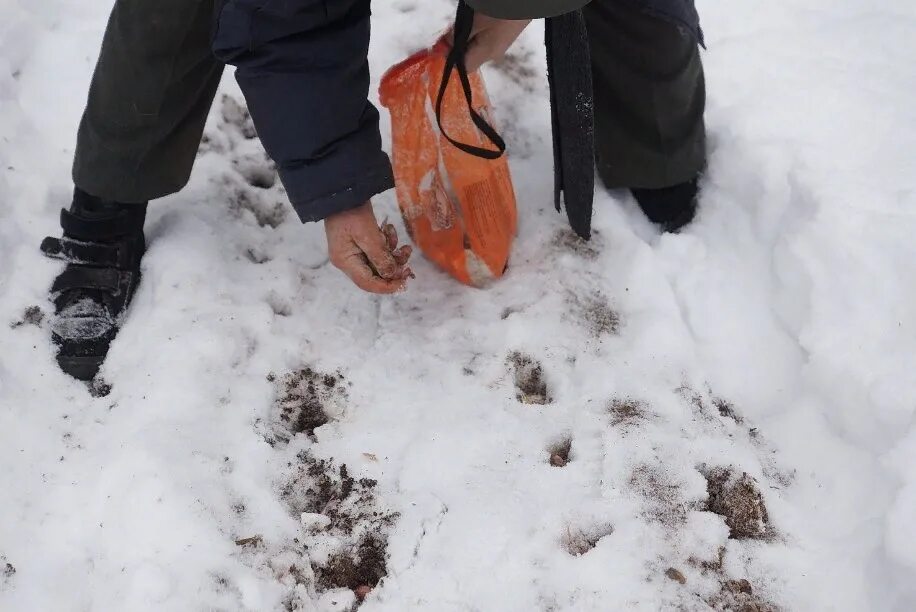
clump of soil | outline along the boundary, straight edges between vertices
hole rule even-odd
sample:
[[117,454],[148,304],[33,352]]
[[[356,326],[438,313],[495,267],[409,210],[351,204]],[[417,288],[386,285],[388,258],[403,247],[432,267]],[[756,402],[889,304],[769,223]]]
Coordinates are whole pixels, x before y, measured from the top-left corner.
[[646,418],[647,407],[643,402],[629,398],[614,398],[609,404],[608,409],[612,417],[612,425],[617,426],[634,424]]
[[276,384],[278,392],[277,406],[279,410],[279,419],[292,434],[304,433],[312,438],[316,429],[330,421],[327,409],[328,403],[346,398],[346,390],[344,378],[340,373],[332,374],[324,374],[307,367],[303,369],[288,373],[279,379],[273,374],[267,378]]
[[629,480],[629,485],[645,499],[645,515],[650,518],[670,527],[682,525],[686,520],[689,508],[683,497],[681,488],[678,484],[671,482],[667,475],[658,468],[648,465],[641,465],[634,469]]
[[[555,235],[551,243],[554,248],[563,251],[571,252],[585,259],[591,260],[597,258],[599,252],[592,242],[586,241],[581,238],[571,230],[567,228],[559,231]],[[597,236],[598,232],[593,232],[593,236]]]
[[572,446],[572,439],[566,438],[548,447],[549,464],[555,467],[565,467],[568,463],[570,459],[570,454]]
[[704,471],[707,482],[708,501],[707,510],[723,516],[730,530],[730,537],[735,539],[762,538],[766,536],[769,530],[768,515],[764,500],[755,480],[746,473],[739,474],[730,468],[719,467]]
[[720,591],[707,602],[714,610],[725,612],[779,612],[779,607],[755,595],[752,585],[745,579],[738,580],[727,580],[721,583]]
[[111,392],[112,386],[106,382],[101,378],[97,376],[88,384],[88,389],[91,396],[95,398],[100,398],[107,397]]
[[552,403],[553,399],[549,393],[548,386],[544,376],[543,368],[540,362],[525,354],[518,352],[513,352],[508,356],[508,361],[515,373],[515,384],[517,391],[517,401],[532,405],[544,405]]
[[30,325],[40,327],[44,320],[45,316],[40,307],[34,305],[28,307],[24,310],[20,320],[11,323],[9,328],[16,329],[26,325]]
[[666,577],[681,584],[686,584],[687,580],[683,573],[679,570],[673,567],[669,567],[665,572]]
[[363,599],[387,574],[387,562],[386,555],[387,543],[384,537],[374,534],[367,534],[350,550],[333,555],[325,566],[313,568],[315,573],[318,591],[346,588],[355,592],[359,599]]
[[568,526],[566,532],[561,539],[561,543],[564,549],[572,556],[580,556],[585,554],[597,546],[597,543],[603,538],[613,533],[613,527],[606,524],[585,528]]

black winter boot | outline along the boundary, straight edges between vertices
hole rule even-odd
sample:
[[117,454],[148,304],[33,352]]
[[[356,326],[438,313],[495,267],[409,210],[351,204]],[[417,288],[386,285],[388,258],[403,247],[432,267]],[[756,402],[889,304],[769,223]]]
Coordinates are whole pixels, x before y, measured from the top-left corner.
[[657,189],[630,189],[633,195],[641,209],[652,222],[659,225],[663,232],[676,233],[694,219],[697,209],[698,178],[669,187]]
[[48,256],[68,262],[66,268],[55,280],[51,288],[51,297],[55,305],[55,316],[52,323],[52,338],[59,348],[57,359],[62,370],[75,378],[88,381],[95,377],[120,326],[121,318],[136,290],[140,277],[140,261],[145,251],[143,229],[147,203],[129,204],[105,201],[76,188],[70,210],[61,210],[62,238],[47,237],[41,244],[41,250]]

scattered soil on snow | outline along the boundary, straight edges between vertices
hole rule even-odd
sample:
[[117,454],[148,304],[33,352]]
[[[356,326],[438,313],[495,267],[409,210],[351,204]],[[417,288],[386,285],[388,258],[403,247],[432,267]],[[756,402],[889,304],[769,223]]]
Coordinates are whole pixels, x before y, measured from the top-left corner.
[[12,579],[17,572],[16,568],[11,563],[7,561],[6,557],[0,555],[0,589],[4,588]]
[[719,467],[703,471],[707,481],[708,500],[706,509],[722,516],[730,529],[730,537],[735,539],[764,538],[769,530],[768,515],[763,497],[755,480],[745,473],[739,474],[730,468]]
[[612,417],[612,425],[616,426],[637,424],[640,421],[645,419],[647,415],[647,408],[646,404],[640,401],[629,398],[614,398],[609,404],[608,409]]
[[588,295],[582,296],[570,293],[567,300],[571,307],[594,337],[598,337],[609,334],[617,334],[620,326],[620,318],[617,312],[612,309],[606,296],[599,291]]
[[[683,386],[676,390],[684,399],[692,405],[696,414],[706,420],[714,420],[718,418],[730,419],[739,425],[744,425],[744,420],[733,403],[714,394],[711,389],[707,389],[706,397],[701,393],[687,386]],[[750,428],[749,433],[753,438],[755,430]]]
[[20,320],[12,322],[9,327],[12,329],[16,329],[23,326],[28,325],[36,326],[40,327],[44,320],[45,316],[41,308],[35,305],[33,305],[26,308],[23,313]]
[[721,398],[714,398],[712,402],[714,406],[719,412],[720,416],[731,419],[738,424],[743,424],[743,418],[737,413],[733,404]]
[[540,362],[529,356],[519,352],[512,352],[508,358],[508,362],[514,370],[517,393],[517,400],[522,403],[534,405],[543,405],[552,403],[552,398],[549,392],[547,383],[544,376],[543,368]]
[[[288,465],[287,479],[280,486],[279,495],[291,515],[302,521],[301,535],[290,542],[271,543],[256,535],[238,539],[236,543],[251,564],[262,564],[272,569],[279,582],[290,589],[284,603],[287,610],[310,609],[309,586],[317,593],[346,588],[354,593],[357,606],[381,581],[387,573],[387,533],[397,519],[399,514],[382,509],[375,494],[376,480],[352,477],[346,465],[314,457],[307,451],[300,451]],[[312,550],[325,549],[332,548],[326,556],[310,554]]]
[[268,380],[276,384],[278,397],[276,401],[280,420],[292,435],[302,433],[313,438],[315,429],[329,422],[328,404],[346,399],[346,382],[341,373],[329,374],[321,373],[307,367],[303,369],[288,373],[280,378],[272,374],[268,376]]
[[676,483],[671,481],[667,474],[657,467],[644,464],[634,469],[629,480],[629,484],[645,501],[645,515],[650,518],[670,527],[677,527],[684,524],[689,508],[683,497],[681,487]]
[[336,467],[333,461],[316,458],[303,450],[297,456],[298,464],[288,466],[294,469],[292,476],[281,489],[281,496],[291,513],[298,516],[304,513],[325,515],[329,520],[327,529],[350,536],[360,526],[369,523],[377,527],[389,526],[397,519],[397,514],[386,514],[376,509],[375,494],[376,481],[368,478],[356,479],[350,475],[346,463]]
[[720,591],[707,602],[714,610],[725,612],[779,612],[780,608],[756,595],[750,582],[744,578],[739,580],[727,580],[721,583]]
[[345,587],[355,592],[361,601],[387,574],[387,538],[384,534],[395,522],[399,515],[379,510],[375,496],[376,481],[368,478],[358,479],[351,477],[345,464],[336,467],[332,460],[317,459],[302,451],[298,456],[300,463],[298,474],[280,493],[294,514],[306,513],[325,516],[328,523],[318,528],[322,533],[350,539],[350,543],[330,558],[325,565],[312,564],[318,592]]
[[585,241],[577,235],[570,229],[566,228],[559,231],[555,234],[551,242],[552,246],[556,249],[562,252],[570,252],[585,259],[592,260],[597,258],[599,254],[599,249],[592,243],[599,232],[594,232],[592,241]]

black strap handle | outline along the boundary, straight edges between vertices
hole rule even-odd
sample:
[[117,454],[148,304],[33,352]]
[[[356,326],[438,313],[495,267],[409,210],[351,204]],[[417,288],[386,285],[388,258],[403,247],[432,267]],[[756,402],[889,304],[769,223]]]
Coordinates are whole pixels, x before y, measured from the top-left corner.
[[[467,153],[484,159],[493,160],[502,156],[506,149],[505,142],[492,126],[474,109],[472,91],[465,63],[465,56],[473,27],[474,11],[464,0],[460,0],[455,21],[453,45],[448,55],[436,102],[436,118],[441,133],[452,145]],[[467,104],[471,120],[480,132],[494,145],[496,149],[489,149],[457,141],[447,134],[442,122],[442,104],[452,73],[457,71]]]

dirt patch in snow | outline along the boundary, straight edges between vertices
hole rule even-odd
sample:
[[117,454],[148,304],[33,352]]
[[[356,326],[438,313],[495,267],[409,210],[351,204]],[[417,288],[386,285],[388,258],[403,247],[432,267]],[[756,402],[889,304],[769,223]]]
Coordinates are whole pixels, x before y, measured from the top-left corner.
[[587,527],[568,526],[561,539],[561,544],[565,551],[573,556],[580,556],[585,554],[596,547],[599,541],[603,538],[612,534],[614,530],[612,526],[607,524],[600,524]]
[[290,541],[270,542],[258,535],[247,534],[235,540],[239,553],[250,565],[268,568],[279,583],[288,589],[284,602],[285,609],[291,611],[315,608],[314,595],[342,589],[350,591],[354,610],[387,575],[387,553],[388,533],[399,515],[385,508],[377,499],[375,479],[352,477],[347,466],[330,459],[317,458],[304,449],[288,462],[284,480],[280,483],[279,496],[291,515],[298,519],[302,527],[299,535]]
[[611,415],[611,424],[614,426],[634,425],[647,418],[648,410],[648,406],[643,402],[629,398],[613,398],[608,406],[608,410]]
[[594,337],[617,334],[620,327],[620,318],[618,314],[610,305],[608,298],[602,292],[595,292],[585,295],[580,295],[570,292],[566,298],[571,310]]
[[724,399],[716,397],[712,401],[713,406],[717,409],[720,416],[731,419],[737,424],[743,424],[744,420],[736,410],[734,404]]
[[315,578],[315,587],[318,592],[341,588],[351,589],[361,601],[387,574],[387,531],[398,518],[397,513],[384,511],[377,502],[375,491],[377,483],[374,479],[351,477],[346,464],[336,465],[332,460],[318,459],[303,451],[297,455],[298,463],[291,479],[282,489],[281,496],[293,515],[301,515],[306,537],[318,540],[330,536],[344,542],[325,562],[310,562]]
[[351,535],[361,526],[368,524],[378,527],[391,525],[398,516],[381,512],[376,507],[375,493],[376,481],[368,478],[357,479],[350,475],[346,464],[337,465],[331,460],[317,458],[303,450],[297,456],[297,463],[287,466],[293,469],[291,476],[281,489],[281,498],[293,515],[322,515],[328,519],[325,524],[317,523],[321,530],[330,531],[343,535]]
[[644,499],[644,513],[647,518],[657,521],[668,527],[679,527],[685,523],[690,506],[684,499],[682,490],[680,485],[672,481],[666,473],[657,467],[645,464],[637,467],[632,471],[628,484]]
[[750,582],[744,578],[737,580],[726,580],[722,582],[718,593],[706,602],[715,610],[725,612],[780,612],[780,608],[774,604],[763,599],[756,594]]
[[[728,400],[714,394],[708,387],[705,394],[699,392],[685,385],[677,389],[678,394],[693,407],[695,414],[707,421],[714,420],[728,419],[739,425],[744,425],[744,419],[734,404]],[[749,429],[748,432],[753,438],[755,434],[755,429]]]
[[567,437],[556,442],[547,448],[549,465],[556,467],[564,467],[569,463],[572,446],[572,439]]
[[333,555],[325,566],[313,567],[316,578],[316,587],[319,592],[341,588],[351,589],[361,601],[387,574],[387,542],[385,538],[374,534],[367,534],[357,544],[346,551]]
[[562,252],[569,252],[585,259],[592,260],[597,258],[599,254],[599,250],[595,244],[598,232],[593,232],[593,237],[591,241],[585,241],[577,235],[571,230],[567,228],[557,232],[552,239],[551,244],[555,250]]
[[5,556],[0,555],[0,590],[2,590],[10,583],[17,572],[16,568],[12,563],[8,562]]
[[[331,415],[339,411],[339,405],[347,399],[347,383],[341,373],[322,373],[307,367],[286,374],[280,377],[270,373],[268,380],[277,386],[277,398],[275,404],[280,422],[289,434],[295,435],[303,433],[313,438],[315,430],[331,420]],[[278,431],[277,436],[287,442],[289,437]]]
[[45,317],[44,313],[39,306],[33,305],[25,309],[20,319],[9,324],[11,329],[16,329],[28,325],[40,327],[44,321]]
[[736,539],[758,539],[766,537],[770,530],[765,502],[756,481],[746,473],[739,473],[731,468],[718,467],[710,469],[701,470],[706,478],[708,495],[707,510],[723,517],[730,530],[730,537]]
[[528,355],[518,352],[512,352],[508,358],[508,363],[514,371],[514,381],[517,392],[516,397],[519,402],[532,405],[544,405],[552,403],[553,399],[550,394],[541,363]]
[[97,375],[93,380],[88,383],[87,388],[91,396],[95,398],[103,398],[109,396],[113,386]]

